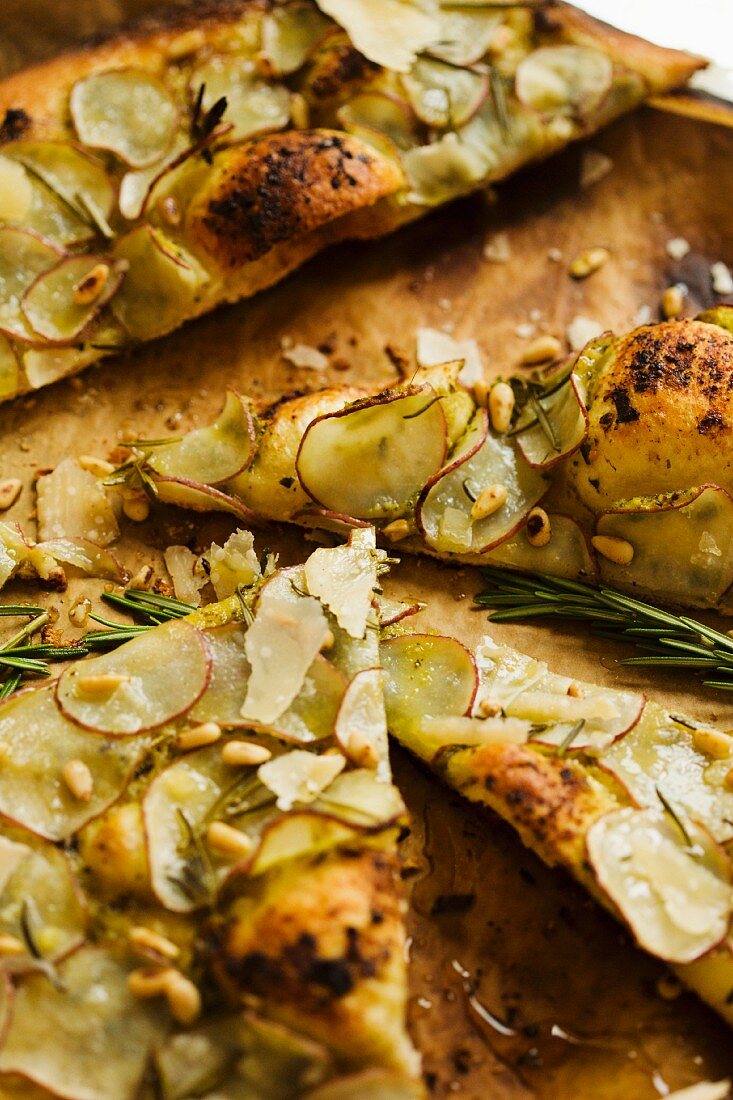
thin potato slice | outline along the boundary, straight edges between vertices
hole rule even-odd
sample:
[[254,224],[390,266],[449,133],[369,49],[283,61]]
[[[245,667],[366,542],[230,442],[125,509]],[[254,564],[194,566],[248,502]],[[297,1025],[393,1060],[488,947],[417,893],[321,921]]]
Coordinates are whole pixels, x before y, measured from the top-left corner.
[[425,206],[434,206],[443,204],[468,193],[484,178],[490,166],[486,142],[470,144],[453,132],[441,135],[439,140],[409,150],[403,154],[403,162],[411,188],[408,197],[410,202]]
[[387,724],[383,685],[384,674],[382,669],[376,668],[362,671],[355,676],[347,687],[336,721],[335,730],[336,739],[343,752],[354,764],[376,769],[379,776],[385,779],[389,777],[389,766]]
[[17,357],[13,348],[7,337],[0,332],[0,399],[13,396],[17,392],[19,385],[19,366]]
[[49,554],[58,561],[71,565],[85,573],[97,577],[102,577],[122,582],[127,576],[118,559],[109,551],[83,538],[70,539],[66,538],[58,538],[37,543],[36,549],[42,553]]
[[446,424],[440,401],[429,386],[409,391],[396,391],[358,401],[338,412],[318,417],[308,426],[301,442],[297,458],[298,475],[305,490],[319,505],[358,518],[386,518],[401,514],[444,461],[446,444]]
[[226,108],[223,118],[224,122],[232,124],[233,128],[226,136],[227,142],[241,142],[258,135],[283,129],[290,121],[291,97],[289,90],[283,85],[275,85],[257,78],[255,63],[245,58],[234,55],[218,55],[210,58],[195,69],[191,79],[191,88],[194,99],[203,86],[202,110],[208,111],[222,98],[226,99]]
[[417,144],[415,115],[409,105],[401,99],[385,92],[368,90],[356,95],[338,109],[338,120],[347,132],[353,132],[358,136],[366,133],[386,136],[393,143],[397,151],[410,149]]
[[185,317],[198,292],[208,280],[206,272],[194,258],[166,237],[160,230],[148,225],[141,225],[114,243],[114,257],[125,264],[125,280],[112,302],[113,313],[133,339],[148,340],[165,333],[178,325]]
[[40,275],[25,293],[22,303],[23,312],[33,331],[45,339],[58,343],[71,341],[86,329],[116,292],[124,276],[123,271],[103,255],[65,256],[50,270]]
[[39,275],[56,264],[63,251],[52,243],[27,230],[8,226],[0,226],[0,333],[25,341],[33,341],[33,334],[22,313],[21,304],[24,293]]
[[98,211],[105,220],[111,216],[115,199],[114,184],[102,165],[69,142],[47,141],[48,142],[24,141],[7,146],[6,155],[24,165],[85,221],[90,221],[90,211]]
[[[52,686],[19,693],[0,705],[0,737],[7,746],[0,775],[0,814],[39,836],[56,841],[69,838],[87,822],[101,813],[122,794],[134,768],[146,751],[148,741],[144,738],[121,740],[113,745],[95,734],[81,729],[62,715],[56,706]],[[69,789],[62,774],[66,765],[75,759],[88,768],[93,783],[89,799],[79,799]]]
[[34,949],[43,957],[58,959],[83,943],[86,924],[86,913],[80,890],[65,853],[49,843],[32,845],[2,835],[0,839],[0,931],[24,941],[29,934]]
[[591,47],[568,44],[544,47],[533,51],[521,61],[516,72],[515,85],[517,97],[525,105],[544,114],[560,114],[584,117],[599,107],[611,88],[613,79],[613,63],[605,54]]
[[33,187],[32,182],[22,165],[14,162],[3,153],[0,157],[0,209],[3,221],[8,223],[21,225],[28,219],[33,203]]
[[527,429],[516,434],[518,448],[527,464],[536,469],[547,470],[569,457],[581,446],[588,434],[588,415],[581,393],[579,380],[572,374],[568,381],[549,397],[540,400],[545,417],[545,427],[539,423],[530,424]]
[[403,1077],[398,1073],[376,1068],[370,1069],[331,1081],[305,1094],[304,1100],[352,1100],[355,1096],[362,1100],[421,1100],[423,1093],[421,1084],[414,1079]]
[[135,1095],[151,1052],[162,1041],[170,1024],[157,1005],[135,998],[126,985],[132,960],[123,960],[103,947],[86,947],[72,954],[59,968],[60,986],[54,986],[45,975],[29,975],[15,991],[11,1025],[0,1055],[0,1074],[16,1074],[66,1100],[128,1100]]
[[163,158],[172,142],[178,120],[178,111],[170,94],[162,83],[152,74],[137,69],[120,69],[95,73],[80,80],[73,86],[70,102],[72,119],[81,142],[87,147],[109,151],[134,168],[144,168]]
[[588,857],[599,884],[630,927],[639,944],[647,951],[668,962],[683,964],[699,958],[723,940],[729,927],[731,911],[731,870],[726,856],[702,827],[690,821],[674,820],[660,808],[635,809],[627,807],[604,815],[591,828],[587,837]]
[[440,24],[440,36],[438,42],[430,46],[428,51],[431,56],[458,66],[472,65],[482,59],[489,48],[496,33],[506,20],[501,10],[482,9],[479,4],[473,11],[467,8],[460,10],[442,8],[437,14]]
[[318,9],[306,4],[291,4],[276,8],[264,15],[262,26],[262,53],[274,75],[279,76],[291,75],[302,67],[333,25]]
[[[300,691],[289,707],[280,716],[274,724],[249,723],[255,729],[282,740],[305,743],[321,740],[333,736],[337,717],[346,688],[345,675],[320,653],[309,668]],[[247,724],[241,717],[240,724]]]
[[241,472],[251,463],[255,448],[255,433],[253,419],[247,402],[236,391],[228,389],[223,410],[213,424],[187,433],[182,439],[154,449],[148,464],[160,475],[198,481],[208,485],[214,485],[231,479]]
[[521,530],[492,549],[483,553],[477,563],[498,565],[519,570],[538,572],[557,577],[575,580],[593,581],[597,578],[598,566],[590,548],[589,538],[577,522],[568,516],[551,513],[549,517],[552,535],[550,541],[543,547],[531,546],[525,530]]
[[112,652],[79,662],[64,671],[58,681],[56,691],[59,706],[66,715],[82,727],[110,735],[124,736],[159,727],[184,715],[202,695],[209,681],[210,671],[210,656],[204,633],[183,620],[173,620],[135,638]]
[[424,57],[418,59],[409,74],[401,78],[409,101],[417,117],[428,126],[440,129],[458,129],[468,121],[479,109],[488,93],[489,83],[486,73],[462,68],[430,58]]
[[409,732],[422,718],[440,718],[466,715],[470,712],[477,689],[477,673],[474,661],[468,650],[455,639],[444,636],[421,634],[407,634],[388,639],[380,645],[380,658],[385,671],[385,702],[389,727],[402,737],[403,732]]
[[399,0],[317,0],[318,7],[345,29],[356,49],[374,63],[397,72],[408,72],[420,52],[440,39],[440,26],[437,20],[417,6],[403,3]]
[[82,538],[101,547],[108,546],[118,538],[120,532],[114,510],[107,495],[97,479],[88,471],[83,469],[74,458],[66,458],[49,474],[42,475],[37,482],[38,533],[41,541]]
[[186,479],[156,476],[154,480],[157,498],[160,502],[199,512],[222,512],[230,514],[245,523],[257,522],[257,516],[249,508],[236,498],[228,495],[217,488]]
[[[518,530],[533,507],[545,493],[547,485],[540,473],[528,466],[518,453],[513,442],[488,431],[477,447],[476,443],[485,427],[485,410],[480,410],[462,441],[458,445],[456,454],[446,468],[432,478],[421,496],[416,515],[418,527],[427,545],[440,552],[455,553],[482,553],[493,548]],[[473,504],[484,489],[494,485],[506,488],[506,500],[499,508],[484,518],[472,519]]]

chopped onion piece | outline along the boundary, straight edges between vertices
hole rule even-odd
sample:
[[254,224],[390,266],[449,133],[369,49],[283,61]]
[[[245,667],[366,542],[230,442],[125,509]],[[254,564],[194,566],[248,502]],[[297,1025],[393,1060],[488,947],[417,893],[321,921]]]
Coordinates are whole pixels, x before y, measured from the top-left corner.
[[178,119],[178,111],[172,97],[163,84],[152,74],[137,69],[120,69],[94,73],[77,82],[72,89],[70,104],[71,114],[78,135],[84,146],[110,151],[134,168],[144,168],[163,158],[172,142]]
[[67,458],[62,460],[52,473],[41,476],[37,483],[38,534],[42,540],[83,538],[100,546],[107,546],[119,538],[119,529],[113,508],[97,478],[81,467],[75,459]]

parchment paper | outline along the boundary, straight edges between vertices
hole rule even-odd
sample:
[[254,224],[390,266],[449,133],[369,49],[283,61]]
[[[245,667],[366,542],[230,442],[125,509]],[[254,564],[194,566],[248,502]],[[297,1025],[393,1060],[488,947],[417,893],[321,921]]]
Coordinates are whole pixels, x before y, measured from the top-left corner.
[[[516,327],[530,324],[563,337],[567,324],[579,314],[620,330],[638,321],[643,306],[656,316],[661,291],[673,281],[687,283],[689,313],[712,303],[709,263],[733,259],[730,205],[733,188],[733,131],[645,109],[591,143],[613,159],[613,172],[585,191],[578,184],[582,150],[574,149],[500,187],[497,202],[475,197],[373,245],[346,245],[316,260],[277,288],[248,303],[221,311],[133,356],[109,363],[0,411],[1,476],[22,476],[25,492],[9,516],[33,529],[34,475],[67,454],[105,453],[124,437],[157,435],[203,423],[217,410],[226,383],[265,397],[334,380],[375,383],[395,377],[384,347],[390,343],[412,353],[415,329],[425,324],[478,338],[490,374],[512,366],[526,342]],[[657,991],[663,969],[634,949],[625,933],[562,874],[544,868],[497,819],[472,812],[396,750],[394,767],[414,816],[413,833],[404,844],[405,876],[411,896],[411,1024],[434,1096],[509,1100],[537,1096],[559,1100],[646,1100],[701,1079],[733,1073],[731,1033],[689,994],[667,1001]],[[549,661],[556,670],[617,685],[642,685],[679,710],[733,727],[733,708],[683,673],[640,677],[615,663],[628,651],[591,638],[584,628],[494,627],[494,635]],[[150,5],[144,0],[5,0],[0,13],[0,66],[7,70]],[[477,575],[407,558],[389,581],[392,592],[427,600],[426,622],[473,642],[487,629],[485,615],[470,609]],[[232,525],[222,516],[194,523],[190,515],[170,510],[125,533],[120,552],[131,569],[150,559],[150,549],[181,541],[202,549],[214,534],[225,536]],[[331,349],[328,378],[286,366],[278,351],[283,337]],[[567,264],[582,248],[602,244],[610,248],[613,260],[583,284],[568,279]],[[301,535],[268,528],[259,543],[280,549],[284,560],[297,560],[305,552]],[[98,594],[102,586],[74,580],[65,598],[53,597],[64,637],[75,636],[64,610],[82,589]],[[483,259],[484,243],[497,231],[508,233],[513,258],[504,265]],[[668,238],[687,237],[692,252],[677,264],[665,254]]]

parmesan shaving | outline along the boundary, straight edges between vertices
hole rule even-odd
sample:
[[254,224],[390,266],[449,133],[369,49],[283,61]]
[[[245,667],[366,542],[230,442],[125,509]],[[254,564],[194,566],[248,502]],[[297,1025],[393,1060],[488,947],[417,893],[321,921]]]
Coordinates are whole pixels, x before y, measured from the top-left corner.
[[210,579],[219,600],[225,599],[234,594],[239,586],[249,587],[260,577],[260,567],[254,548],[254,541],[251,532],[239,529],[231,535],[222,548],[213,542],[207,557],[210,568]]
[[420,53],[440,39],[441,29],[439,22],[414,4],[400,0],[317,0],[318,7],[345,29],[356,49],[374,63],[396,72],[407,73]]
[[282,356],[285,360],[297,368],[318,371],[324,371],[328,368],[329,362],[327,356],[316,348],[311,346],[299,343],[289,347],[283,347]]
[[457,340],[447,333],[431,328],[420,328],[417,332],[417,347],[416,356],[418,364],[422,367],[429,367],[456,360],[463,360],[464,364],[457,379],[465,386],[471,386],[484,378],[484,367],[483,358],[476,340],[472,339]]
[[67,457],[50,473],[39,478],[37,485],[38,528],[40,541],[58,538],[84,538],[100,546],[107,546],[116,540],[119,535],[119,528],[111,502],[99,482],[91,473],[82,469],[76,460]]
[[175,545],[167,548],[164,554],[165,565],[171,577],[176,598],[184,602],[199,606],[201,602],[201,590],[207,582],[206,576],[199,567],[199,559],[186,546]]
[[384,551],[376,551],[374,528],[353,530],[347,544],[333,548],[322,548],[315,551],[305,564],[305,575],[308,591],[322,602],[335,617],[340,627],[354,638],[364,638],[371,609],[372,596],[377,584],[377,562],[386,556]]
[[344,757],[336,753],[319,756],[304,750],[294,750],[259,766],[258,777],[265,786],[276,795],[278,808],[286,812],[296,804],[307,804],[314,801],[344,769],[346,762]]

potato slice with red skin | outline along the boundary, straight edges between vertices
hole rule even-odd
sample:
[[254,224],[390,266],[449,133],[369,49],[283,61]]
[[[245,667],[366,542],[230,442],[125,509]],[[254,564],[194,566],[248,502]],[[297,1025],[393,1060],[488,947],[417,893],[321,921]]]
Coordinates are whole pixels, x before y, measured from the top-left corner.
[[18,391],[20,375],[18,359],[12,346],[6,336],[0,332],[0,399],[12,396]]
[[436,718],[469,714],[476,694],[478,680],[476,666],[470,653],[458,640],[446,636],[423,634],[405,634],[383,641],[380,646],[380,658],[385,671],[385,702],[389,727],[400,732],[424,717]]
[[104,947],[82,947],[59,966],[60,988],[56,988],[44,974],[29,974],[14,992],[11,1022],[0,1055],[0,1074],[16,1074],[66,1100],[127,1100],[136,1094],[151,1051],[162,1041],[171,1023],[157,1004],[135,998],[127,986],[128,975],[135,963],[131,955],[120,957]]
[[155,76],[145,71],[128,68],[93,73],[79,80],[71,91],[70,105],[71,115],[78,135],[84,147],[111,152],[134,168],[143,168],[153,164],[165,155],[173,139],[178,119],[178,109],[166,88]]
[[58,961],[80,945],[84,940],[87,912],[85,899],[65,853],[51,843],[29,842],[31,838],[18,832],[16,840],[4,835],[0,836],[0,931],[24,941],[25,935],[23,925],[26,921],[34,945],[43,957]]
[[[56,698],[63,713],[83,728],[114,736],[125,736],[156,728],[180,718],[198,701],[209,683],[211,658],[205,635],[191,624],[182,620],[173,620],[135,638],[112,652],[78,662],[63,672],[56,685]],[[110,678],[106,686],[102,681],[106,676]]]
[[71,565],[90,575],[111,579],[121,583],[126,579],[127,575],[120,562],[112,552],[88,540],[81,538],[57,538],[38,543],[37,549],[52,556],[58,561]]
[[[530,468],[519,455],[511,441],[493,434],[487,427],[486,410],[479,410],[449,464],[432,478],[421,494],[416,511],[416,522],[424,540],[432,549],[445,553],[484,553],[510,537],[521,527],[529,513],[546,492],[547,485],[540,473]],[[507,501],[489,516],[475,521],[470,520],[473,501],[490,485],[502,485],[507,491]],[[440,526],[448,508],[464,518],[466,526],[466,545],[461,548],[453,538],[448,538]]]
[[384,673],[381,667],[358,672],[347,687],[336,719],[335,730],[336,739],[343,752],[353,764],[375,769],[380,777],[388,779],[390,770],[389,765],[387,724],[383,685]]
[[700,825],[684,819],[677,821],[660,808],[637,809],[626,807],[605,815],[591,826],[586,841],[588,857],[599,884],[645,950],[668,962],[684,964],[701,957],[724,940],[729,927],[731,912],[731,868],[727,856]]
[[255,432],[253,419],[248,402],[231,387],[227,392],[223,409],[215,421],[207,427],[192,430],[176,441],[153,449],[148,463],[157,474],[178,479],[193,480],[209,485],[216,485],[235,477],[250,465],[255,453]]
[[[39,836],[55,841],[67,839],[116,801],[124,791],[134,769],[147,751],[148,739],[144,737],[121,740],[113,744],[69,721],[56,707],[53,686],[42,686],[17,693],[0,705],[0,738],[7,746],[0,775],[0,815]],[[89,768],[93,784],[89,800],[80,800],[70,792],[62,776],[63,769],[70,760],[79,760]]]
[[455,66],[434,58],[420,57],[402,81],[409,102],[417,117],[428,126],[440,129],[457,129],[466,123],[478,111],[490,91],[487,73]]
[[21,163],[44,182],[61,199],[87,219],[88,213],[83,206],[83,198],[90,200],[105,219],[111,216],[115,199],[115,186],[101,163],[70,142],[50,141],[21,141],[5,146],[3,154]]
[[[124,277],[124,271],[106,256],[84,255],[63,257],[53,268],[41,274],[25,292],[22,302],[23,312],[33,331],[44,339],[57,343],[71,341],[86,329],[115,294]],[[76,301],[77,289],[93,277],[93,273],[107,271],[97,294],[91,301],[81,304]]]
[[551,513],[549,517],[552,533],[550,541],[543,547],[535,547],[530,544],[525,530],[521,529],[513,536],[501,542],[498,546],[475,559],[475,564],[495,564],[524,571],[544,573],[553,576],[575,580],[596,581],[598,576],[598,564],[590,543],[590,538],[575,520],[567,516]]
[[291,93],[285,85],[261,79],[256,64],[242,55],[230,54],[211,55],[194,69],[190,82],[191,103],[196,103],[203,87],[201,107],[204,112],[210,111],[222,98],[227,99],[223,120],[232,127],[225,140],[238,144],[262,134],[283,130],[290,122],[291,104]]
[[439,398],[429,386],[392,391],[358,401],[338,411],[318,417],[309,424],[300,443],[296,463],[297,473],[303,487],[315,502],[325,508],[361,519],[390,518],[403,513],[409,503],[441,466],[445,458],[447,435],[446,423]]
[[542,426],[538,423],[516,434],[517,447],[528,465],[536,469],[549,470],[567,458],[580,448],[587,437],[589,424],[588,415],[581,391],[580,380],[572,374],[567,383],[563,385],[553,394],[540,400],[547,419],[555,434],[557,447],[551,442]]
[[556,114],[584,117],[598,108],[612,87],[613,77],[613,63],[607,55],[591,47],[571,44],[543,47],[532,52],[520,62],[515,75],[515,92],[521,103],[543,114],[551,115]]
[[217,488],[187,479],[161,476],[156,475],[153,479],[155,483],[157,499],[162,503],[168,504],[199,512],[217,511],[230,514],[246,524],[260,523],[259,517],[237,498],[228,495]]
[[347,132],[360,136],[365,133],[388,138],[394,145],[396,154],[417,144],[416,115],[408,103],[394,95],[380,90],[366,90],[352,98],[338,109],[337,116],[340,123]]
[[306,4],[290,4],[265,13],[262,23],[262,56],[274,77],[290,75],[302,67],[328,32],[333,29],[333,25],[318,9]]
[[26,291],[39,275],[53,267],[64,254],[64,250],[31,231],[9,226],[0,226],[0,332],[11,338],[30,343],[44,343],[32,331],[22,312],[21,301]]

